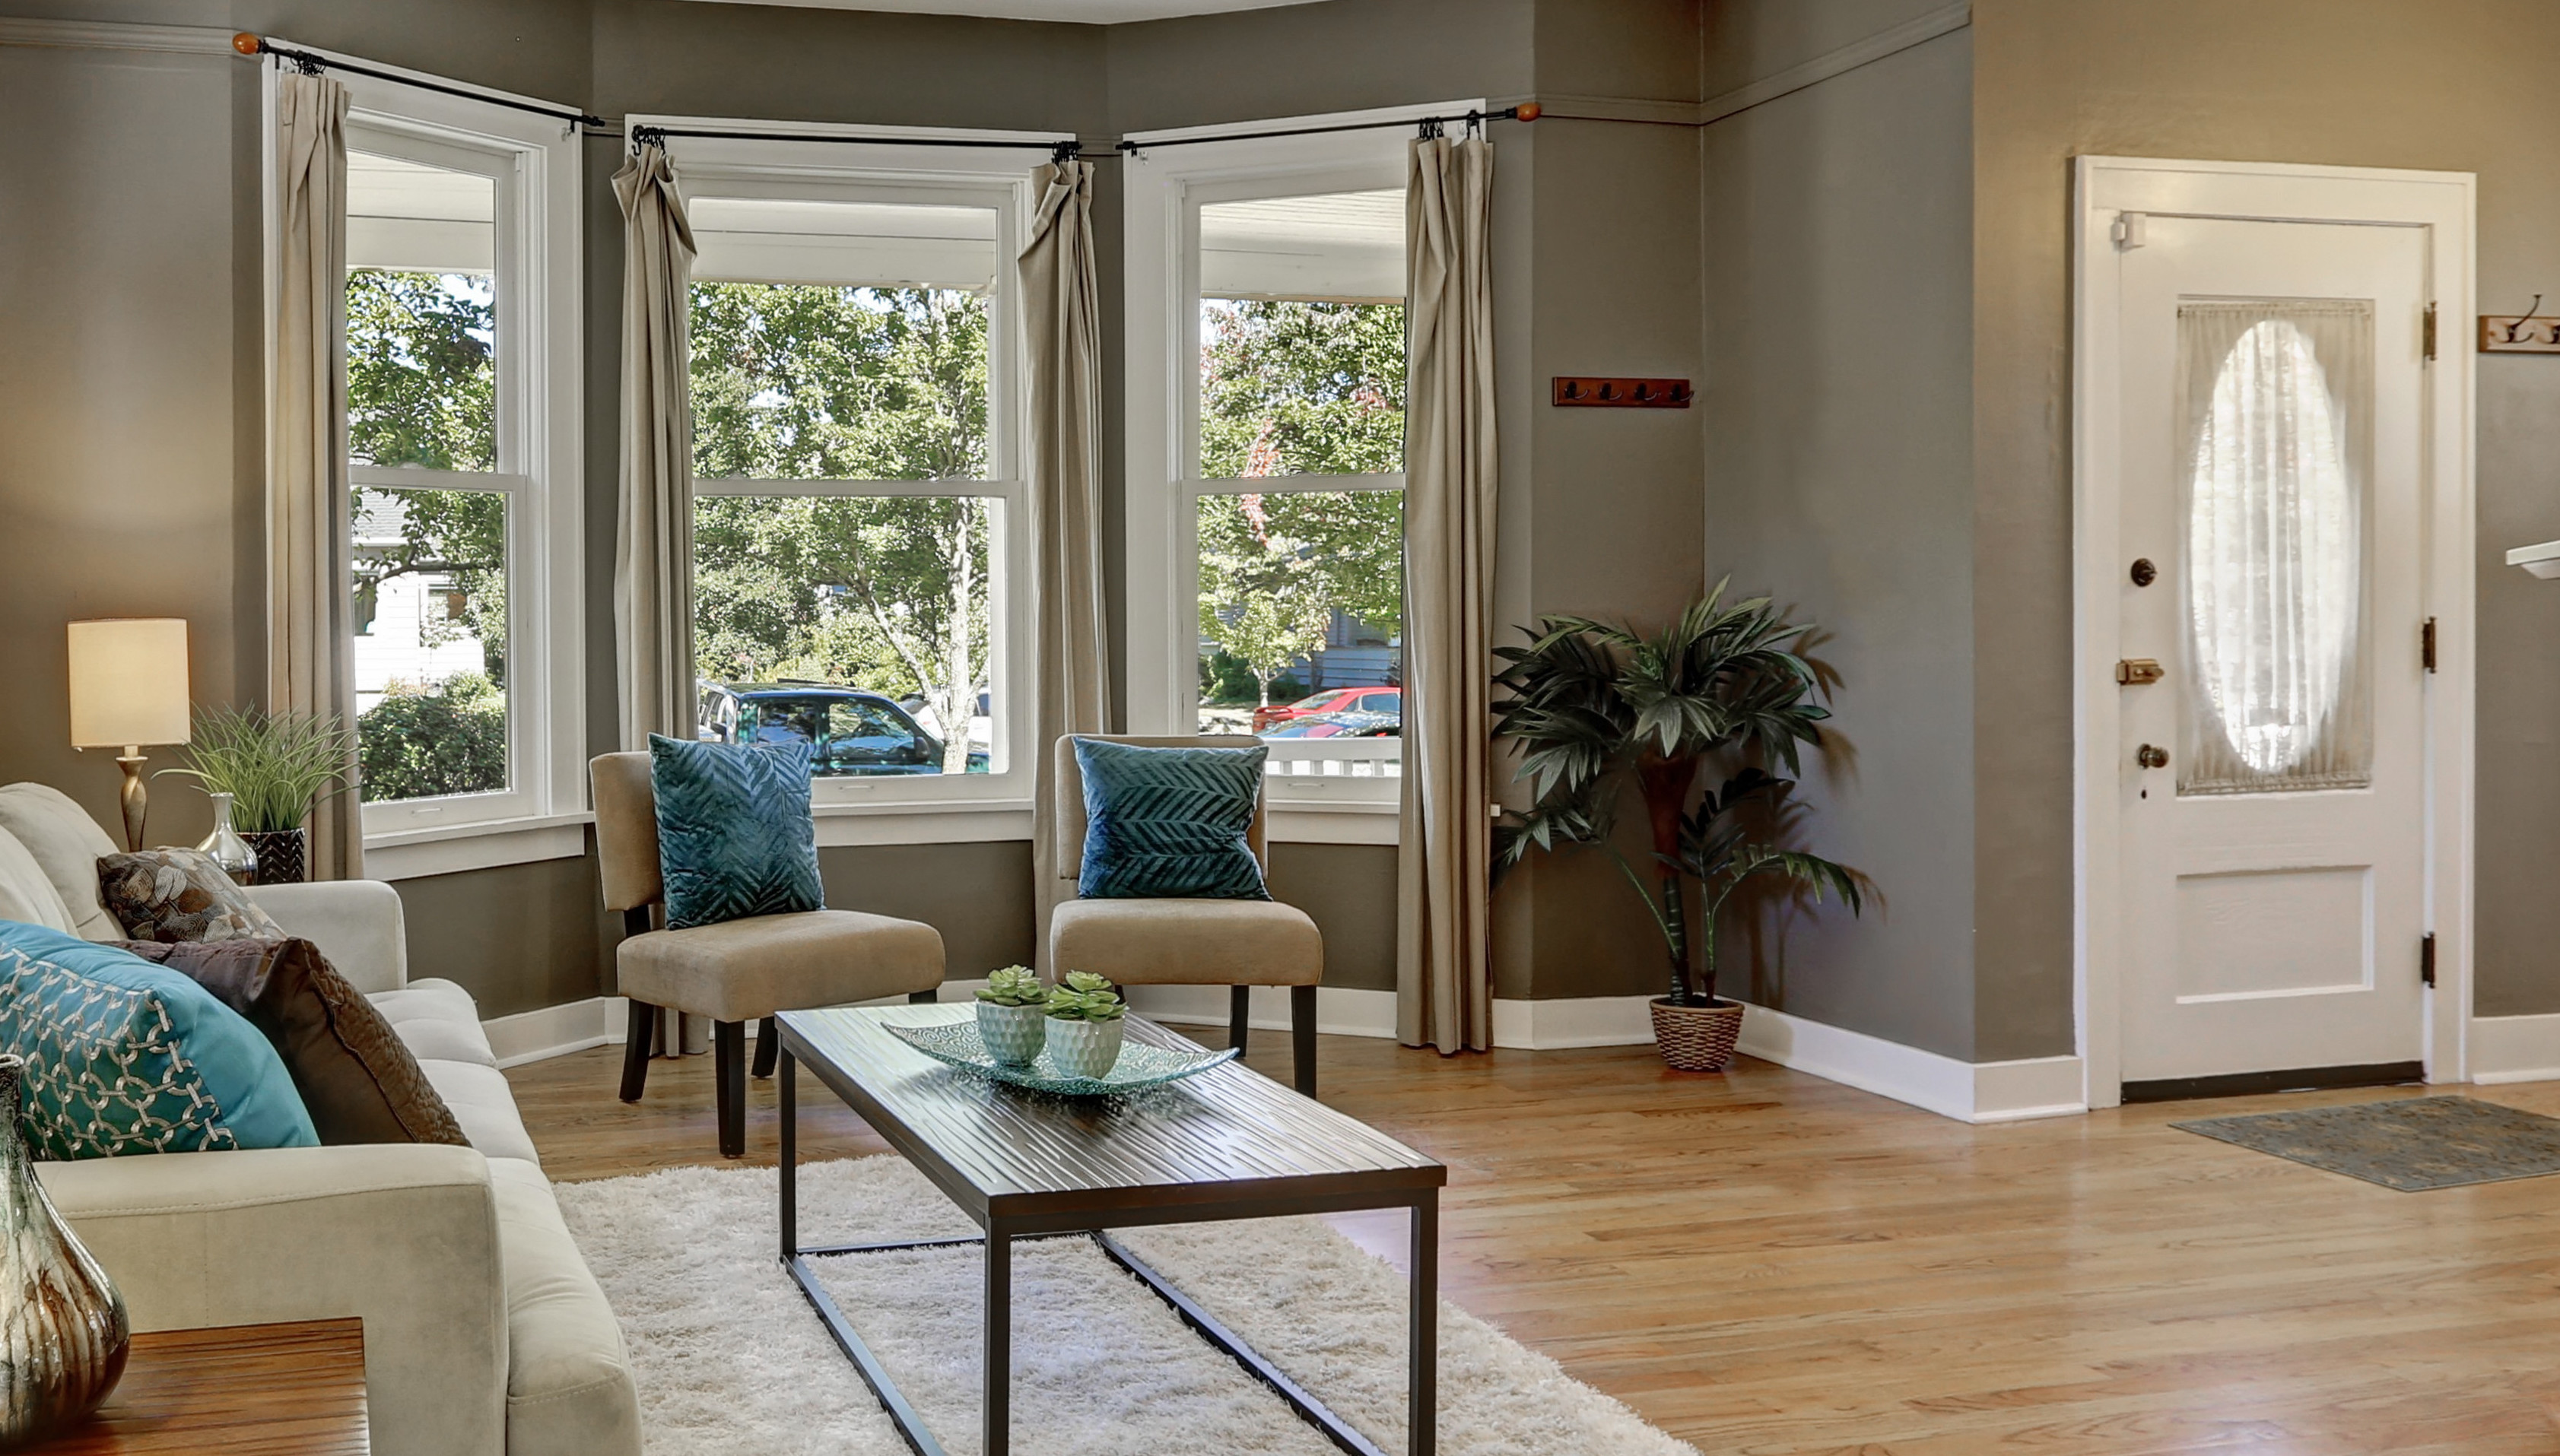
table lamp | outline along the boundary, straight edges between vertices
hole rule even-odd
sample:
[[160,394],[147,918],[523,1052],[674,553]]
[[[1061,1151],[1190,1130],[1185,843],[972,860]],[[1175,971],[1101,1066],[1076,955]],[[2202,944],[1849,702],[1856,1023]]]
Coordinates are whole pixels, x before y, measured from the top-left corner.
[[121,803],[127,850],[142,849],[147,801],[142,744],[187,744],[191,739],[187,623],[180,619],[118,619],[68,624],[70,724],[74,748],[121,748],[117,762],[123,773]]

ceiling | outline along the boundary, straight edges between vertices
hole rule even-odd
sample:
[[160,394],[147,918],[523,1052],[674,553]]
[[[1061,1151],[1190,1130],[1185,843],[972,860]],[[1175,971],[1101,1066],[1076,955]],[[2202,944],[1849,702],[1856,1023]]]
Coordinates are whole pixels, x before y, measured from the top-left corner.
[[1308,3],[1314,0],[706,0],[710,3],[785,4],[811,8],[940,14],[1074,23],[1111,24],[1239,11]]

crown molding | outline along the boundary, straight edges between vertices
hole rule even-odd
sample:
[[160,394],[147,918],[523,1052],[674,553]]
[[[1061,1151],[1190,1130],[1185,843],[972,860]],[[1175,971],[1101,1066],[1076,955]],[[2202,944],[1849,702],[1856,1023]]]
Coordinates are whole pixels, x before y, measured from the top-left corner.
[[232,55],[232,32],[214,28],[56,20],[0,16],[0,45],[32,47],[120,50],[195,55]]

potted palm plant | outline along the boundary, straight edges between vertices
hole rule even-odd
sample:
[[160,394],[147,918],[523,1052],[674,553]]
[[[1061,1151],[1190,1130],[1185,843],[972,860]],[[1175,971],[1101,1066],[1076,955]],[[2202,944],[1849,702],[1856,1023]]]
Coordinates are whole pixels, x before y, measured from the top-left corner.
[[[1794,649],[1812,624],[1789,624],[1765,597],[1724,605],[1721,584],[1654,636],[1582,617],[1542,617],[1524,647],[1500,647],[1495,737],[1520,746],[1519,779],[1530,784],[1533,801],[1526,811],[1507,811],[1497,826],[1494,869],[1498,877],[1531,852],[1574,843],[1603,845],[1646,905],[1661,935],[1669,962],[1668,994],[1651,1002],[1657,1043],[1668,1063],[1681,1070],[1722,1071],[1738,1037],[1743,1007],[1717,997],[1717,921],[1737,890],[1756,879],[1780,877],[1809,887],[1817,900],[1830,888],[1857,914],[1863,904],[1855,876],[1838,863],[1776,844],[1767,832],[1794,781],[1761,766],[1772,763],[1798,775],[1800,745],[1820,742],[1816,725],[1828,717],[1814,672]],[[1611,840],[1625,777],[1632,776],[1644,803],[1653,858],[1651,887]],[[1738,765],[1718,788],[1700,789],[1701,774],[1712,760]],[[1692,882],[1701,903],[1693,936],[1688,901]]]
[[345,779],[354,752],[353,735],[334,717],[220,707],[198,709],[187,755],[190,766],[161,772],[195,778],[209,794],[231,796],[234,826],[254,852],[253,879],[266,884],[301,882],[306,876],[307,850],[304,825],[320,794]]

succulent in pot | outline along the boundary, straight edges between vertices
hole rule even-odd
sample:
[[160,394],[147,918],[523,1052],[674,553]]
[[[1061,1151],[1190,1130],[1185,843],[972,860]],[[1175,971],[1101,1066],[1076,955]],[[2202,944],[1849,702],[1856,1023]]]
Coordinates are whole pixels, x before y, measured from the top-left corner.
[[991,971],[988,985],[976,992],[976,1020],[981,1039],[989,1054],[1000,1064],[1018,1067],[1030,1066],[1039,1057],[1046,1039],[1046,1010],[1050,989],[1029,968],[1017,965]]
[[1047,1038],[1051,1061],[1063,1074],[1097,1080],[1107,1076],[1118,1061],[1123,1043],[1125,1006],[1105,977],[1084,971],[1070,971],[1048,993],[1043,1012],[1048,1021]]

